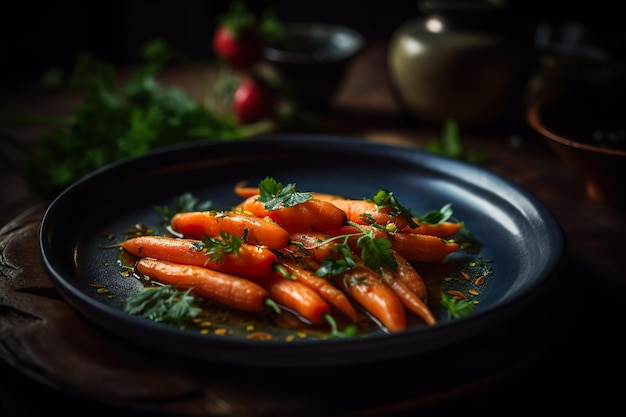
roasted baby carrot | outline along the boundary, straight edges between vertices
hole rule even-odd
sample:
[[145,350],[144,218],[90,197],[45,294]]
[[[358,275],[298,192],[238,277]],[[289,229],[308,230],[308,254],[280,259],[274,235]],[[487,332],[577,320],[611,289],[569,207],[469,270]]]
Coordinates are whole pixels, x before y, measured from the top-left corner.
[[326,194],[312,193],[314,197],[320,200],[327,201],[345,212],[348,220],[358,224],[370,224],[375,223],[381,225],[386,225],[392,222],[399,229],[406,227],[408,225],[408,221],[405,215],[390,207],[379,208],[375,202],[369,200],[349,199]]
[[459,249],[459,244],[433,235],[426,235],[414,233],[410,234],[404,233],[387,233],[388,237],[392,242],[392,248],[407,260],[414,262],[440,262],[447,256],[455,252]]
[[357,314],[355,309],[348,298],[345,293],[332,284],[326,279],[318,276],[311,270],[306,268],[306,266],[300,263],[294,258],[288,255],[282,256],[279,255],[279,260],[276,268],[282,267],[289,276],[299,281],[310,287],[316,291],[331,305],[355,322],[357,318]]
[[425,299],[427,296],[427,287],[421,276],[411,263],[394,250],[393,249],[393,254],[396,260],[397,268],[395,271],[390,271],[397,279],[407,285],[407,287],[421,299]]
[[273,264],[277,259],[276,255],[266,247],[242,243],[237,252],[225,252],[212,256],[207,251],[201,240],[160,236],[139,236],[123,241],[120,245],[123,249],[139,257],[147,257],[170,261],[178,263],[199,266],[246,277],[254,278],[271,275]]
[[347,219],[345,212],[329,202],[313,198],[297,204],[287,207],[282,207],[272,210],[266,209],[263,202],[259,200],[259,196],[252,196],[245,199],[239,206],[244,211],[252,214],[258,217],[268,217],[290,232],[298,232],[310,230],[322,230],[336,229],[342,227]]
[[265,309],[269,294],[263,287],[247,279],[230,274],[198,266],[181,264],[173,262],[148,258],[141,258],[135,266],[138,272],[147,276],[154,280],[164,284],[172,284],[184,289],[191,288],[193,293],[197,295],[243,311],[254,312],[259,312]]
[[[395,233],[366,225],[359,226],[366,231],[372,231],[375,238],[385,238],[390,240],[392,244],[392,249],[408,261],[417,262],[436,262],[441,261],[448,255],[455,252],[459,249],[459,244],[455,242],[436,236],[413,233]],[[359,229],[353,226],[348,225],[336,230],[326,232],[329,234],[335,236],[355,234],[359,234]],[[356,237],[349,239],[349,243],[356,252]]]
[[413,233],[430,235],[437,236],[443,238],[447,238],[453,235],[459,231],[463,226],[461,223],[450,222],[448,221],[437,224],[431,224],[419,222],[416,218],[415,221],[417,225],[418,223],[418,227],[412,228],[408,225],[400,230],[401,233]]
[[335,283],[346,292],[358,304],[371,314],[375,318],[390,332],[398,332],[406,329],[406,312],[403,304],[396,294],[388,285],[384,283],[379,275],[369,268],[364,265],[359,263],[356,267],[343,274],[338,275],[334,277]]
[[259,187],[255,187],[247,186],[245,182],[241,182],[236,184],[233,190],[235,194],[245,199],[246,198],[260,194],[260,190]]
[[227,211],[202,211],[198,212],[183,212],[175,214],[171,220],[171,226],[173,230],[191,238],[200,239],[205,235],[212,237],[219,236],[222,231],[241,237],[246,243],[266,246],[270,249],[276,249],[284,247],[289,243],[289,233],[281,226],[270,220],[241,212]]
[[326,232],[310,231],[308,232],[302,232],[292,233],[290,236],[290,241],[294,243],[317,262],[321,262],[328,258],[335,258],[337,251],[334,244],[342,242],[341,240],[331,241],[327,240],[331,237]]
[[331,313],[331,307],[317,292],[301,282],[285,278],[278,271],[259,279],[256,282],[267,290],[272,300],[278,304],[292,311],[305,320],[313,324],[321,324],[324,320],[324,316]]
[[435,317],[423,300],[423,299],[416,295],[404,282],[400,280],[390,271],[384,270],[382,274],[384,283],[386,283],[394,292],[406,308],[424,320],[427,325],[434,325],[437,321]]

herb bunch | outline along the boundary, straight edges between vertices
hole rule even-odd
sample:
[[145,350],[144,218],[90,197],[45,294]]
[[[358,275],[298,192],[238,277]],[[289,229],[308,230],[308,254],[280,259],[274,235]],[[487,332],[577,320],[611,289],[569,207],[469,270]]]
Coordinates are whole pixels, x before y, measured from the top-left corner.
[[66,187],[90,172],[110,163],[126,158],[137,156],[154,149],[193,140],[209,140],[220,141],[236,139],[271,130],[266,122],[243,126],[235,120],[232,114],[218,112],[213,108],[197,102],[179,88],[160,85],[157,76],[164,66],[177,58],[178,54],[161,40],[154,40],[145,46],[143,52],[145,64],[130,77],[126,84],[118,88],[115,68],[110,64],[86,53],[79,56],[72,73],[66,76],[57,70],[51,69],[44,78],[48,84],[66,88],[82,94],[82,103],[71,116],[52,127],[41,139],[33,149],[21,149],[25,154],[21,169],[32,191],[44,197],[53,198]]

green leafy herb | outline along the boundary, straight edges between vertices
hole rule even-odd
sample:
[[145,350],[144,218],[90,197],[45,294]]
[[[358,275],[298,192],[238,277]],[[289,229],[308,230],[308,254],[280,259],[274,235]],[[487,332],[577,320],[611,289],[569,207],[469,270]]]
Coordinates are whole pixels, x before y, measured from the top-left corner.
[[219,238],[209,236],[205,234],[201,242],[195,242],[194,245],[200,250],[206,250],[205,254],[208,256],[207,263],[210,261],[219,260],[223,258],[224,254],[233,253],[238,255],[243,242],[241,237],[231,234],[221,230]]
[[382,268],[387,268],[393,270],[397,270],[397,262],[391,250],[392,243],[387,238],[374,238],[374,230],[366,230],[356,223],[349,221],[346,223],[359,229],[359,233],[341,235],[330,238],[320,243],[322,245],[334,240],[341,239],[344,241],[335,245],[338,250],[340,257],[333,259],[329,258],[324,260],[316,272],[317,276],[335,276],[345,272],[354,268],[357,264],[353,257],[351,249],[347,242],[350,237],[358,236],[357,245],[361,250],[361,260],[366,266],[379,273]]
[[145,65],[130,76],[126,84],[118,88],[115,67],[86,53],[79,56],[72,73],[65,77],[56,69],[51,69],[45,82],[76,91],[82,95],[83,101],[71,116],[53,125],[34,148],[25,150],[23,168],[23,173],[32,191],[46,197],[53,197],[73,182],[98,168],[118,160],[139,155],[156,148],[194,140],[206,140],[221,141],[238,139],[272,129],[266,122],[240,126],[231,113],[219,113],[203,104],[197,102],[179,88],[162,86],[156,76],[166,63],[180,55],[159,39],[148,43],[144,48]]
[[340,275],[354,268],[357,264],[352,255],[352,251],[347,243],[349,236],[345,235],[342,243],[337,243],[335,246],[341,255],[341,257],[335,259],[333,258],[327,258],[323,260],[315,273],[317,276],[324,277],[330,277]]
[[125,300],[124,311],[133,315],[139,315],[158,322],[165,322],[173,324],[181,325],[198,316],[201,311],[199,307],[194,306],[194,298],[190,293],[191,289],[183,291],[172,285],[160,286],[146,287],[139,292],[131,295]]
[[189,191],[178,196],[173,199],[173,207],[165,206],[154,206],[154,209],[164,215],[163,223],[169,223],[175,214],[183,212],[202,211],[206,211],[210,209],[212,205],[212,201],[206,201],[202,202]]
[[435,138],[426,143],[425,149],[430,152],[457,159],[461,159],[478,164],[484,162],[485,158],[484,153],[474,150],[463,148],[460,136],[458,123],[453,119],[447,119],[443,126],[441,138]]
[[381,189],[373,196],[372,201],[374,201],[379,209],[389,207],[396,210],[407,218],[410,227],[414,228],[418,226],[414,221],[414,217],[410,210],[402,205],[394,195],[391,191],[385,189]]
[[298,191],[295,184],[288,184],[285,186],[271,177],[267,177],[259,182],[259,189],[260,193],[259,197],[259,201],[263,202],[266,210],[275,210],[281,207],[290,207],[304,202],[312,198],[311,194]]
[[452,205],[448,203],[438,210],[433,210],[428,212],[422,216],[417,218],[418,221],[422,223],[434,225],[440,224],[451,219],[453,214]]
[[447,309],[448,313],[448,318],[461,318],[466,316],[470,314],[474,311],[474,305],[471,300],[465,299],[457,299],[451,296],[441,292],[441,304]]

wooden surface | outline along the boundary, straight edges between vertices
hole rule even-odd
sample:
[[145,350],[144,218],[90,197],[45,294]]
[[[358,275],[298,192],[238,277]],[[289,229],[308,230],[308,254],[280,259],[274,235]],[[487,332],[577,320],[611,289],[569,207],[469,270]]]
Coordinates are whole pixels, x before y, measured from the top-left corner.
[[[36,415],[35,406],[45,401],[49,410],[87,413],[91,410],[137,415],[242,416],[403,416],[475,411],[490,415],[522,416],[557,406],[566,415],[618,415],[624,383],[624,332],[626,276],[620,261],[626,247],[626,212],[586,199],[581,176],[557,160],[543,141],[528,130],[521,118],[503,127],[461,132],[464,145],[485,152],[489,158],[485,167],[525,187],[545,203],[562,225],[568,240],[568,257],[557,286],[529,311],[489,333],[457,346],[414,360],[371,365],[366,368],[307,371],[298,375],[279,375],[258,370],[200,366],[178,359],[167,359],[128,345],[86,323],[59,296],[42,269],[37,254],[37,227],[46,204],[29,193],[19,176],[0,168],[1,193],[0,270],[0,413],[2,417]],[[355,62],[331,112],[321,118],[322,133],[343,134],[376,141],[421,146],[439,132],[439,127],[427,126],[404,116],[391,97],[385,74],[384,45],[372,45]],[[58,113],[69,112],[76,104],[76,98],[63,95],[47,96],[28,92],[1,99],[0,114],[32,114],[35,108]],[[164,74],[164,80],[194,90],[191,73],[178,70]],[[32,129],[16,131],[26,143],[35,140],[42,131]]]

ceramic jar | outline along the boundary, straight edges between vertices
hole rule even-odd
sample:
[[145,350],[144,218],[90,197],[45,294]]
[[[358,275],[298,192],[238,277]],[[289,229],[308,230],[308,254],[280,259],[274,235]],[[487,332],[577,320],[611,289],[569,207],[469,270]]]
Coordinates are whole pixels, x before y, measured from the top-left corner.
[[506,4],[496,0],[424,0],[419,4],[424,16],[409,20],[396,29],[390,41],[388,51],[388,70],[394,95],[407,112],[427,123],[440,124],[453,117],[460,125],[473,126],[495,124],[506,120],[521,111],[524,95],[534,64],[532,45],[506,18]]

